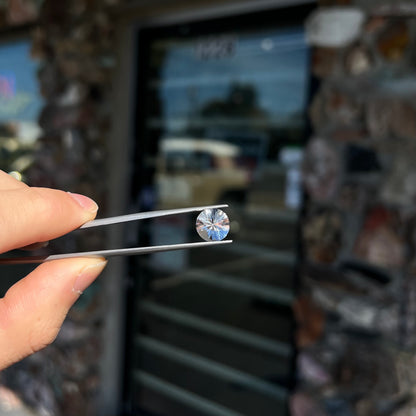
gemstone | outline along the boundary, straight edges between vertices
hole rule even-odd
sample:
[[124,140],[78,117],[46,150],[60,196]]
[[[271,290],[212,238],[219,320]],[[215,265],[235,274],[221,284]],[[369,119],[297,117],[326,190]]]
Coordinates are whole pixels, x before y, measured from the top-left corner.
[[196,229],[201,238],[207,241],[218,241],[222,240],[226,237],[229,232],[230,227],[229,222],[229,218],[222,210],[218,209],[204,209],[198,216],[196,222]]

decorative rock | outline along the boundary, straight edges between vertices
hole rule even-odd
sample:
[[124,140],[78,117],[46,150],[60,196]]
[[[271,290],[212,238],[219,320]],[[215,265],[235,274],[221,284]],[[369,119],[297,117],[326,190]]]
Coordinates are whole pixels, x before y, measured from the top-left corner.
[[372,196],[369,190],[365,188],[359,184],[355,183],[348,183],[342,185],[338,194],[336,202],[336,206],[343,211],[348,212],[355,212],[359,214],[361,210]]
[[[108,113],[111,103],[106,96],[112,69],[114,68],[113,45],[114,34],[112,21],[104,1],[74,0],[63,0],[58,3],[52,0],[44,0],[42,4],[41,23],[35,33],[32,55],[43,60],[39,76],[41,93],[46,100],[38,122],[43,127],[43,135],[38,142],[34,164],[27,173],[27,180],[31,185],[52,187],[85,194],[95,199],[103,209],[105,216],[105,198],[107,183],[105,172],[106,157],[104,143],[110,129]],[[95,398],[101,383],[99,371],[101,355],[101,344],[100,333],[105,317],[105,310],[101,307],[103,291],[96,290],[85,294],[70,312],[63,326],[60,336],[52,346],[22,362],[28,381],[15,387],[21,397],[30,397],[32,386],[32,378],[36,380],[39,396],[35,400],[41,404],[47,391],[50,406],[44,405],[39,414],[61,416],[79,416],[96,414]],[[81,240],[74,236],[56,241],[50,246],[58,247],[59,251],[85,251],[102,247],[103,235],[99,231],[82,236]],[[9,379],[13,380],[13,368]],[[48,377],[40,377],[47,372]]]
[[388,100],[384,100],[380,98],[371,100],[367,103],[365,115],[367,128],[371,136],[375,138],[385,138],[389,136],[390,132],[390,124],[392,108]]
[[339,51],[334,48],[325,48],[317,47],[312,49],[312,72],[317,78],[329,77],[335,74],[336,66],[338,61],[339,55]]
[[318,401],[309,395],[308,394],[299,392],[293,395],[290,399],[290,414],[293,416],[330,416],[324,412]]
[[339,362],[338,373],[338,386],[344,391],[346,390],[361,397],[363,392],[371,392],[372,400],[382,401],[390,396],[392,397],[397,394],[399,389],[395,363],[392,355],[381,345],[375,345],[359,339],[353,339],[344,346],[344,353]]
[[307,258],[312,261],[320,263],[331,263],[335,261],[341,248],[342,236],[342,219],[340,213],[333,209],[321,209],[306,216],[303,226],[303,240]]
[[352,47],[346,54],[345,63],[346,72],[351,75],[358,76],[356,75],[361,75],[369,71],[373,67],[374,63],[374,59],[371,54],[369,50],[365,45],[361,44],[357,44]]
[[351,125],[360,121],[362,114],[362,108],[356,97],[354,97],[338,89],[330,89],[327,93],[327,98],[324,105],[325,114],[329,117],[331,121],[344,125]]
[[339,185],[340,179],[340,157],[335,147],[326,140],[319,138],[315,138],[311,140],[306,149],[303,165],[303,181],[306,189],[311,198],[317,201],[327,201],[334,197]]
[[404,98],[392,98],[380,96],[369,100],[366,106],[365,116],[367,128],[371,137],[375,139],[384,139],[392,136],[398,138],[410,139],[412,142],[416,137],[416,108],[410,100]]
[[409,138],[416,141],[416,108],[411,104],[403,100],[394,100],[392,103],[392,116],[390,122],[392,132],[396,137]]
[[[407,416],[416,410],[416,400],[409,395],[415,391],[416,301],[415,265],[416,239],[416,170],[415,166],[416,144],[416,55],[412,49],[416,41],[414,18],[416,14],[416,2],[412,0],[354,0],[353,4],[368,13],[369,17],[359,28],[347,26],[342,40],[336,31],[337,19],[327,23],[321,10],[316,11],[308,23],[308,36],[315,47],[312,70],[321,83],[309,109],[313,132],[305,153],[304,180],[307,196],[302,225],[302,238],[305,260],[301,268],[301,291],[320,314],[296,301],[294,309],[296,318],[299,322],[297,338],[300,349],[298,394],[294,395],[292,413],[299,410],[299,415],[320,414],[351,416],[386,415]],[[319,5],[336,5],[337,0],[320,0]],[[320,325],[316,331],[313,322]],[[341,8],[333,7],[333,13]]]
[[365,33],[371,35],[378,32],[386,26],[387,20],[385,17],[379,16],[371,16],[368,20],[364,27]]
[[53,64],[49,64],[42,66],[38,73],[38,77],[40,85],[40,92],[43,97],[48,100],[52,100],[53,99],[64,91],[66,82],[57,66]]
[[57,98],[56,103],[60,106],[70,106],[79,105],[87,96],[87,91],[86,86],[80,83],[75,82],[67,86],[66,90]]
[[363,143],[367,142],[368,134],[364,127],[360,126],[340,126],[342,127],[337,127],[329,133],[330,139],[336,142],[343,143]]
[[307,20],[305,24],[306,33],[306,37],[309,43],[314,46],[333,48],[337,48],[344,47],[356,40],[360,34],[365,17],[364,13],[360,9],[352,7],[332,7],[330,8],[318,8]]
[[328,127],[328,125],[337,126],[337,125],[350,127],[361,123],[363,115],[363,107],[358,98],[344,92],[337,88],[328,87],[323,89],[315,96],[310,109],[310,114],[311,120],[316,130],[320,130]]
[[52,134],[61,130],[87,126],[93,117],[93,108],[89,105],[84,105],[83,107],[77,106],[73,106],[59,107],[52,105],[44,108],[39,118],[39,124],[45,132]]
[[398,21],[389,25],[379,36],[377,40],[377,49],[381,56],[386,60],[390,62],[397,62],[403,59],[410,45],[410,34],[408,26],[405,21]]
[[37,19],[39,10],[39,2],[32,0],[9,0],[7,10],[7,20],[9,24],[14,25],[20,25],[29,23],[33,22]]
[[392,212],[380,207],[371,210],[367,215],[362,230],[358,236],[355,246],[354,252],[359,258],[381,267],[392,268],[402,267],[405,259],[405,247],[403,239],[398,235],[395,215]]
[[331,377],[330,376],[324,367],[311,353],[304,352],[299,354],[297,362],[299,371],[299,376],[302,381],[306,382],[310,385],[316,387],[323,386],[331,381]]
[[301,295],[294,303],[293,307],[297,324],[296,344],[298,348],[303,348],[315,344],[323,334],[325,322],[325,316],[321,308],[320,308],[313,302],[311,298],[305,295]]
[[414,146],[413,149],[408,153],[404,152],[396,156],[394,163],[388,174],[381,190],[381,198],[386,203],[396,205],[403,207],[414,207],[416,200],[416,168],[413,155],[416,150]]

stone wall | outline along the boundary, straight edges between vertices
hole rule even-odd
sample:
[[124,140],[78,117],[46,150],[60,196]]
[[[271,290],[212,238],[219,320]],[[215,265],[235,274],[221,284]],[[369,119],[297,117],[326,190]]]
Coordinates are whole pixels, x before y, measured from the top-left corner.
[[306,201],[302,225],[303,253],[300,293],[295,305],[298,328],[296,339],[298,349],[298,385],[291,402],[291,411],[294,416],[325,416],[416,415],[416,314],[416,264],[414,255],[416,239],[416,167],[416,1],[357,1],[321,1],[321,7],[306,22],[307,34],[312,47],[313,96],[309,111],[313,132],[306,150],[304,169]]
[[[114,31],[110,9],[117,1],[107,0],[44,0],[39,10],[33,34],[32,56],[39,62],[39,88],[45,103],[38,120],[43,133],[37,142],[33,164],[25,173],[25,179],[31,186],[46,186],[84,194],[94,198],[100,206],[100,215],[105,217],[108,179],[106,169],[106,148],[113,109],[111,105],[111,82],[115,64],[114,51]],[[79,416],[96,414],[96,401],[100,386],[100,362],[102,350],[102,330],[105,318],[106,302],[98,282],[86,291],[69,314],[56,340],[52,345],[4,371],[1,376],[1,385],[15,392],[19,398],[37,414],[54,416],[65,415]],[[71,251],[104,248],[102,231],[82,233],[82,238],[76,236],[55,243],[55,249]]]

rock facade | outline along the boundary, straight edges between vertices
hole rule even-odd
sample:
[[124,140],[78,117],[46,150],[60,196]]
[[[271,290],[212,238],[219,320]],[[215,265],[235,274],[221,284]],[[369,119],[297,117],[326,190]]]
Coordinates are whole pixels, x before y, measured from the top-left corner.
[[[295,416],[342,415],[354,416],[385,415],[410,416],[416,413],[416,380],[414,370],[416,359],[416,271],[415,267],[416,219],[416,171],[414,165],[416,154],[416,1],[358,1],[323,1],[305,25],[312,49],[313,94],[309,112],[313,132],[306,148],[303,173],[306,197],[302,228],[303,257],[299,295],[294,307],[297,322],[298,380],[296,391],[291,400],[291,414]],[[360,25],[340,26],[350,21],[353,15]],[[330,24],[325,16],[336,11]]]

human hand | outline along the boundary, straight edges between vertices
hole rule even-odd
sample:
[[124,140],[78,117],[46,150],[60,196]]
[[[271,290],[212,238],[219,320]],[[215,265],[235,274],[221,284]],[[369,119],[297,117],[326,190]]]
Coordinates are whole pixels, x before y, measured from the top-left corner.
[[[46,262],[37,267],[34,271],[11,287],[0,301],[0,370],[50,344],[56,337],[68,311],[85,288],[89,286],[104,268],[106,261],[102,258],[73,258]],[[98,208],[94,201],[83,196],[45,188],[32,188],[0,171],[0,253],[40,242],[45,242],[70,232],[95,217]]]

